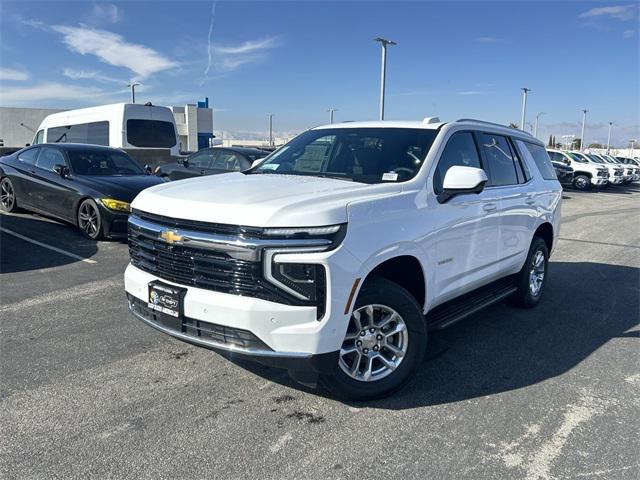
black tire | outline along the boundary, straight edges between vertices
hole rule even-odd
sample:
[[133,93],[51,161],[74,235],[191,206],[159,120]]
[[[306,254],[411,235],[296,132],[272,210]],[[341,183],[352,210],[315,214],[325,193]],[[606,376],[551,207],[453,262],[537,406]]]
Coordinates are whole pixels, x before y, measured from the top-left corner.
[[14,187],[11,181],[8,177],[4,177],[0,182],[0,210],[10,213],[15,212],[19,210],[18,205],[17,198]]
[[[408,333],[405,352],[397,367],[383,378],[371,381],[363,381],[351,378],[338,364],[331,375],[321,375],[319,380],[324,387],[337,397],[349,400],[371,400],[387,396],[402,387],[413,375],[423,360],[426,348],[427,338],[427,331],[426,324],[421,308],[413,296],[405,289],[397,284],[380,277],[373,277],[367,281],[360,291],[354,306],[354,311],[368,305],[384,306],[394,310],[402,318]],[[386,348],[382,347],[381,352]]]
[[[524,265],[518,275],[517,282],[518,289],[511,298],[512,303],[523,308],[532,308],[539,302],[543,294],[545,285],[546,285],[548,276],[548,266],[549,252],[545,241],[540,237],[535,236],[533,239]],[[538,290],[536,291],[533,286],[533,282],[532,278],[539,252],[543,258],[543,276]]]
[[586,191],[591,189],[591,182],[590,178],[586,175],[580,174],[574,176],[573,185],[577,190]]
[[77,223],[78,227],[84,236],[92,240],[99,240],[103,238],[103,223],[97,203],[90,199],[86,199],[80,203],[77,213]]

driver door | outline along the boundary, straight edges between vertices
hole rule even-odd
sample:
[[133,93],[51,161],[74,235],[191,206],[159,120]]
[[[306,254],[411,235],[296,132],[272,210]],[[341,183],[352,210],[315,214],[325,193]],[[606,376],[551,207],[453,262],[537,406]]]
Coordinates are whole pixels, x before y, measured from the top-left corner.
[[46,213],[69,220],[74,220],[73,208],[75,195],[73,187],[73,181],[68,177],[64,178],[54,171],[54,165],[68,166],[65,156],[59,149],[43,146],[38,155],[32,175],[31,190],[30,196],[32,206]]

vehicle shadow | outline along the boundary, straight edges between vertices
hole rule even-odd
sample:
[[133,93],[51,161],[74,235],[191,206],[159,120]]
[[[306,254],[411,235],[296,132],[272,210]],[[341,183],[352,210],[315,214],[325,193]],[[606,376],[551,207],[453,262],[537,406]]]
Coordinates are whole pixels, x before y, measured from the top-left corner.
[[[505,303],[498,304],[446,330],[430,334],[427,356],[422,367],[408,385],[388,398],[370,402],[346,402],[350,405],[384,409],[405,409],[460,401],[526,387],[565,373],[587,358],[600,347],[615,338],[638,338],[640,296],[640,268],[585,262],[574,263],[552,262],[544,296],[540,304],[531,310],[514,308]],[[268,379],[321,396],[330,396],[326,392],[302,387],[280,371],[242,362],[242,366]]]
[[[54,267],[74,263],[91,257],[97,253],[98,247],[96,242],[85,238],[75,227],[67,224],[49,221],[36,215],[27,215],[1,214],[0,219],[0,273],[13,273]],[[16,234],[26,238],[72,254],[81,258],[76,258],[38,245],[16,236]]]

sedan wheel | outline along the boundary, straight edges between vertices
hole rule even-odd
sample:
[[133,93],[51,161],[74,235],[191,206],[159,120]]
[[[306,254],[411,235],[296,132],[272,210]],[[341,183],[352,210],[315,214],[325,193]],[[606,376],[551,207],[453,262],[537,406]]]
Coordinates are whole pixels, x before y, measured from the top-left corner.
[[13,212],[17,210],[17,205],[15,191],[12,183],[9,178],[4,178],[0,183],[0,206],[3,211],[8,212]]
[[96,240],[100,238],[102,234],[102,226],[100,214],[97,205],[91,200],[85,200],[80,206],[78,212],[78,226],[85,236],[91,239]]

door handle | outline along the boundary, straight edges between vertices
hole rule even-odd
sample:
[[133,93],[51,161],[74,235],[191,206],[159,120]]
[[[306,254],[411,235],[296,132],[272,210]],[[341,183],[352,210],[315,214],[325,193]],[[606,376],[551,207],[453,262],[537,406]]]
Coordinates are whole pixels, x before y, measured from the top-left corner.
[[487,212],[491,212],[497,210],[497,205],[494,203],[490,203],[483,205],[483,210]]

